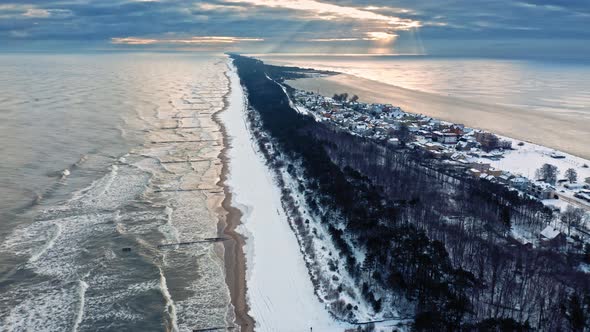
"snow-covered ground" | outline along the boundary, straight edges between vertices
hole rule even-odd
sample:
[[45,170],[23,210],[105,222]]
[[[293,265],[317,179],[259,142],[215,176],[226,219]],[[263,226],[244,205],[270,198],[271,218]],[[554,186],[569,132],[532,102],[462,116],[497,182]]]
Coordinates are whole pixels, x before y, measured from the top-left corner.
[[[559,178],[563,178],[565,172],[568,168],[572,168],[576,170],[578,174],[578,181],[583,182],[585,178],[590,177],[590,168],[583,168],[584,163],[590,167],[590,161],[565,153],[560,152],[550,148],[523,141],[524,146],[517,146],[520,141],[505,137],[501,139],[511,140],[513,150],[504,152],[504,158],[497,160],[482,159],[482,162],[487,162],[497,168],[508,171],[514,174],[520,174],[530,179],[534,179],[535,171],[545,163],[555,165],[559,171]],[[566,157],[562,159],[558,159],[551,157],[552,152]]]
[[[537,169],[546,163],[556,166],[558,170],[558,179],[563,179],[567,169],[572,168],[577,172],[578,178],[577,183],[583,183],[586,178],[590,177],[590,168],[583,166],[586,165],[590,166],[590,161],[585,159],[542,146],[528,142],[524,142],[507,137],[501,137],[501,139],[511,141],[513,150],[503,151],[503,158],[496,160],[492,160],[481,157],[475,160],[484,163],[488,163],[495,168],[528,178],[532,182],[536,181],[535,173]],[[555,187],[560,199],[548,199],[542,200],[543,204],[558,209],[563,212],[567,209],[568,205],[585,208],[586,212],[586,216],[581,226],[586,229],[590,220],[590,203],[584,201],[574,197],[575,193],[580,189],[569,189],[563,186],[568,182],[558,183]],[[539,239],[539,233],[530,233],[530,231],[517,226],[512,226],[511,235],[522,242],[530,242],[536,245]],[[564,231],[567,227],[561,222],[559,218],[555,218],[551,225],[561,231]],[[553,158],[552,155],[559,155],[565,158]],[[518,144],[522,142],[523,146]]]
[[[513,150],[503,152],[504,157],[498,160],[492,160],[485,158],[477,158],[478,161],[491,164],[495,168],[515,174],[519,174],[535,182],[535,171],[541,167],[545,163],[555,165],[558,170],[558,179],[563,179],[567,169],[572,168],[577,172],[578,183],[584,183],[585,179],[590,177],[590,161],[585,159],[542,146],[527,142],[523,142],[524,145],[519,146],[520,141],[505,137],[500,138],[511,141]],[[577,202],[577,206],[590,206],[590,203],[575,198],[574,195],[579,189],[572,190],[563,186],[568,182],[564,182],[555,186],[558,194],[570,200],[570,202]],[[559,208],[563,211],[568,204],[562,199],[543,200],[544,204],[553,206]],[[553,158],[552,154],[560,155],[566,158]]]
[[[326,223],[322,221],[321,215],[328,215],[328,211],[321,207],[319,212],[313,213],[306,202],[305,195],[299,188],[300,180],[296,179],[302,177],[300,165],[295,167],[296,176],[289,174],[285,166],[281,171],[281,176],[294,204],[295,214],[305,221],[305,225],[294,226],[294,230],[299,241],[300,246],[305,248],[306,252],[304,258],[311,269],[312,278],[317,285],[316,294],[332,307],[332,312],[339,311],[340,318],[348,320],[355,320],[359,322],[373,322],[375,331],[406,331],[412,320],[408,318],[414,310],[412,305],[403,300],[398,296],[392,297],[393,293],[388,293],[378,289],[372,289],[375,293],[377,299],[381,299],[384,309],[377,312],[372,308],[370,303],[363,297],[360,283],[353,278],[347,270],[344,259],[338,255],[339,251],[334,244]],[[364,262],[365,258],[364,250],[356,246],[345,236],[355,256],[357,262]],[[355,309],[348,312],[342,309],[349,304]],[[341,218],[330,213],[330,218],[340,219]],[[399,309],[405,309],[405,314],[401,314]],[[364,275],[365,280],[370,280],[370,276]]]
[[[329,233],[327,224],[322,221],[322,216],[330,215],[331,219],[341,219],[331,211],[325,211],[320,205],[320,212],[313,213],[306,202],[306,193],[300,190],[301,186],[305,181],[301,181],[304,175],[297,161],[291,161],[296,174],[290,174],[286,167],[281,168],[281,177],[294,203],[295,215],[306,221],[304,227],[293,226],[301,247],[305,248],[306,253],[304,258],[310,268],[316,288],[317,295],[325,302],[330,304],[333,313],[338,312],[339,317],[350,321],[365,322],[374,322],[375,331],[408,331],[413,306],[396,295],[377,289],[371,289],[378,299],[382,300],[382,308],[379,312],[375,312],[371,305],[362,294],[361,286],[348,272],[343,258],[338,256],[338,252]],[[323,122],[322,118],[315,112],[310,111],[306,106],[299,103],[294,103],[289,96],[289,104],[300,114],[313,117],[316,122]],[[353,251],[357,262],[363,263],[365,259],[364,250],[355,245],[348,237],[344,236]],[[354,310],[348,312],[337,308],[352,305]],[[276,82],[281,86],[287,94],[285,87]],[[368,276],[363,277],[370,280]]]
[[259,152],[246,126],[244,95],[238,76],[233,67],[230,73],[232,91],[229,108],[221,116],[230,137],[230,148],[229,152],[230,170],[227,183],[231,189],[233,205],[238,207],[243,213],[242,226],[237,230],[246,236],[248,302],[250,306],[250,313],[256,321],[256,331],[311,331],[342,331],[348,326],[343,323],[335,321],[316,296],[296,238],[291,229],[280,201],[280,189],[275,182],[271,171],[266,165],[263,157]]

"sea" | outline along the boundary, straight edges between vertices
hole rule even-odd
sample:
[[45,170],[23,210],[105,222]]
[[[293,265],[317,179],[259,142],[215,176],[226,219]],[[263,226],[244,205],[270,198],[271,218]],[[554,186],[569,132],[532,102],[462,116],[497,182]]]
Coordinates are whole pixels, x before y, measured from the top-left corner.
[[369,56],[341,55],[297,55],[293,54],[277,55],[255,55],[268,63],[280,65],[288,65],[340,72],[408,89],[475,100],[482,102],[531,109],[541,112],[549,112],[562,113],[572,118],[580,117],[590,122],[590,57],[586,60],[532,59],[504,59],[391,55]]
[[233,315],[228,288],[225,283],[222,244],[214,242],[198,242],[218,235],[218,206],[224,196],[218,183],[221,167],[222,136],[213,115],[224,109],[229,88],[227,57],[215,54],[118,53],[114,54],[1,54],[0,62],[0,331],[190,331],[198,329],[231,327]]

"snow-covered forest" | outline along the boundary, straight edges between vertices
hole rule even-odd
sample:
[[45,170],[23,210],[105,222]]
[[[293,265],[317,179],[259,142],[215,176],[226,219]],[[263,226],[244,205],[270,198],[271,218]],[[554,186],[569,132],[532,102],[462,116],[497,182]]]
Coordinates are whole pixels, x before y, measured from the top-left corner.
[[384,145],[343,131],[299,113],[291,107],[288,94],[276,81],[295,74],[293,68],[282,70],[253,59],[233,55],[234,63],[248,96],[250,125],[258,143],[282,188],[281,201],[289,216],[290,225],[297,237],[318,296],[336,318],[351,322],[396,322],[401,328],[410,326],[417,330],[565,330],[582,331],[590,325],[590,278],[579,266],[590,259],[584,247],[550,242],[534,248],[513,238],[513,228],[522,233],[537,233],[550,223],[554,213],[538,201],[519,195],[503,186],[469,177],[418,151]]

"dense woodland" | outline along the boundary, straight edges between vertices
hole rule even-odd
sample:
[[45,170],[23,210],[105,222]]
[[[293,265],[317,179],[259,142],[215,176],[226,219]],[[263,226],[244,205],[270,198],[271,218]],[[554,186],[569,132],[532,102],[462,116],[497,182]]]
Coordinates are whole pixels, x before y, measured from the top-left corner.
[[[266,75],[280,81],[286,75],[277,67],[268,67],[258,60],[232,55],[243,85],[247,90],[251,112],[257,112],[262,126],[281,155],[281,163],[290,160],[297,164],[303,174],[301,188],[310,207],[320,214],[348,270],[358,283],[376,311],[381,310],[380,294],[384,292],[394,294],[413,304],[414,329],[428,331],[523,331],[532,330],[555,331],[582,331],[590,329],[590,281],[587,274],[577,271],[576,267],[584,257],[580,248],[529,247],[510,238],[511,226],[531,233],[538,232],[552,219],[552,212],[537,201],[525,198],[499,185],[473,178],[417,151],[392,147],[352,135],[299,114],[289,106],[289,99],[280,86],[268,79]],[[364,262],[356,261],[354,252],[360,248],[366,253]],[[290,67],[287,75],[296,75]]]

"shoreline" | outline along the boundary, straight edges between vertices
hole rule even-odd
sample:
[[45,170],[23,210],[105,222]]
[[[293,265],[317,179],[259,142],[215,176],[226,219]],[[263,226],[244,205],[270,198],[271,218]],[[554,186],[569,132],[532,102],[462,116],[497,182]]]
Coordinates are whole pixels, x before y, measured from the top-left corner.
[[479,101],[412,90],[393,85],[346,74],[340,73],[335,75],[289,80],[284,82],[296,89],[315,92],[319,91],[323,96],[330,96],[336,93],[348,92],[350,94],[357,94],[362,102],[390,104],[401,107],[406,112],[425,115],[438,119],[454,123],[460,123],[472,128],[485,130],[490,132],[522,141],[532,143],[562,151],[586,159],[590,159],[590,151],[581,142],[590,141],[590,131],[586,130],[590,122],[566,117],[575,115],[544,113],[528,109],[502,105],[487,104]]
[[[219,126],[222,137],[222,148],[218,158],[220,159],[222,166],[219,180],[217,185],[223,188],[224,198],[219,207],[218,234],[230,237],[230,241],[223,241],[223,246],[224,250],[223,255],[225,270],[225,281],[230,292],[231,304],[233,308],[235,316],[235,324],[239,325],[239,330],[245,332],[253,331],[255,323],[253,318],[249,314],[249,307],[246,294],[247,293],[246,276],[246,258],[244,250],[245,242],[244,237],[235,230],[241,224],[242,212],[237,208],[232,205],[232,193],[227,183],[229,172],[229,162],[228,151],[230,148],[230,138],[227,132],[226,126],[220,118],[221,113],[226,112],[231,105],[229,100],[232,93],[231,82],[231,78],[228,74],[231,64],[227,63],[227,70],[224,74],[228,80],[228,91],[224,98],[224,106],[222,110],[213,114],[212,118]],[[226,61],[232,61],[227,58]]]
[[[332,317],[323,302],[317,297],[297,239],[291,228],[281,200],[282,189],[267,162],[259,147],[254,125],[246,107],[256,107],[246,102],[252,98],[247,74],[239,75],[236,70],[227,71],[232,79],[232,88],[236,91],[232,94],[230,110],[221,116],[232,144],[228,154],[230,171],[227,184],[231,190],[233,205],[241,210],[243,223],[236,230],[245,237],[246,243],[244,250],[246,254],[247,298],[251,316],[255,321],[255,330],[266,331],[308,331],[312,328],[319,331],[344,331],[343,325]],[[233,63],[232,69],[236,69],[241,65]]]

